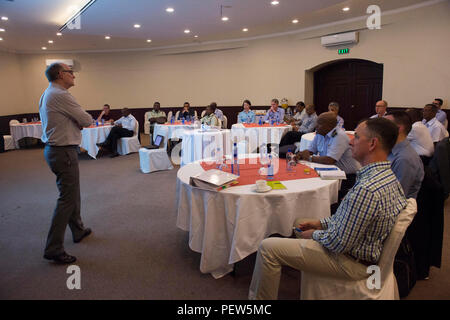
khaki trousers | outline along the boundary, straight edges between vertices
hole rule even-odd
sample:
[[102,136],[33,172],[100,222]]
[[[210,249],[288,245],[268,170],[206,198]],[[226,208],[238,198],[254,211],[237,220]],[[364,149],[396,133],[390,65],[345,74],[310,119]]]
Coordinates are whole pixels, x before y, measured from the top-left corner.
[[359,263],[343,254],[338,254],[332,253],[322,247],[324,246],[313,240],[277,238],[269,238],[262,241],[258,252],[249,292],[249,299],[254,300],[274,300],[278,298],[278,291],[282,266],[288,266],[298,270],[334,278],[360,280],[368,277],[367,268],[364,264]]

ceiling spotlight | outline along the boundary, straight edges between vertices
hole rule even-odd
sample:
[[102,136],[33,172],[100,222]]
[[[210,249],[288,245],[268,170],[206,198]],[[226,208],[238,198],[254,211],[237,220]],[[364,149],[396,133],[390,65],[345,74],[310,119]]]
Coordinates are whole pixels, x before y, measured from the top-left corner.
[[134,28],[139,28],[142,26],[139,24],[134,24]]
[[40,49],[44,50],[47,50],[47,47],[43,47]]
[[271,5],[273,5],[274,6],[279,4],[279,1],[278,1],[274,0],[276,1],[271,1]]
[[153,41],[150,39],[145,40],[149,43]]
[[195,34],[194,38],[198,38],[200,36],[196,35]]
[[224,21],[228,21],[229,19],[229,18],[225,16],[221,18],[223,22]]
[[296,24],[300,21],[298,19],[294,19],[293,21],[292,19],[292,23]]
[[2,15],[1,20],[6,21],[8,20],[8,17],[4,16],[3,17]]
[[3,41],[3,38],[0,37],[0,41]]
[[166,12],[173,13],[174,12],[174,8],[170,7],[168,7],[167,9],[166,7]]
[[345,12],[349,11],[351,9],[348,7],[344,7],[342,10]]
[[1,28],[0,27],[0,32],[5,32],[5,29]]
[[107,40],[111,39],[111,37],[109,36],[105,36],[106,41]]
[[183,31],[185,32],[184,33],[188,34],[191,32],[189,31],[191,30],[187,29]]
[[244,32],[248,32],[248,28],[243,28],[242,31]]
[[62,34],[63,33],[59,32],[55,34],[58,36],[62,36]]
[[55,42],[53,40],[49,40],[48,42],[49,44],[53,44]]

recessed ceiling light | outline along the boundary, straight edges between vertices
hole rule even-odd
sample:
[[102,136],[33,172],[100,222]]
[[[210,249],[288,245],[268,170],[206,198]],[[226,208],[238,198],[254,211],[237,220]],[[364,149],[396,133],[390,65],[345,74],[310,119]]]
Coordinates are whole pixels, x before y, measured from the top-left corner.
[[3,41],[3,38],[0,37],[0,41]]
[[298,19],[294,19],[293,21],[292,19],[292,23],[296,24],[300,21]]
[[49,40],[48,42],[49,44],[53,44],[54,41],[53,40]]
[[351,9],[348,7],[344,7],[342,10],[345,12],[349,11]]
[[2,15],[1,20],[6,21],[8,20],[8,17],[4,16],[3,17]]
[[105,39],[108,40],[112,37],[109,36],[105,36]]
[[195,34],[194,38],[198,38],[200,36],[196,35]]
[[243,28],[242,31],[244,32],[248,32],[248,28]]
[[224,21],[228,21],[229,19],[229,18],[225,16],[221,18],[223,22]]
[[142,26],[139,24],[134,24],[134,28],[139,28]]
[[62,34],[63,33],[59,32],[55,34],[58,36],[62,36]]
[[1,28],[0,27],[0,32],[5,32],[5,29]]
[[43,47],[40,49],[44,50],[47,50],[47,47]]
[[166,12],[173,13],[174,12],[174,8],[170,7],[168,7],[167,9],[166,7]]
[[150,39],[145,40],[149,43],[153,41]]
[[279,1],[274,0],[276,1],[271,1],[271,4],[274,6],[279,4]]
[[187,30],[183,30],[185,31],[183,32],[187,34],[191,32],[190,31],[189,29],[185,29]]

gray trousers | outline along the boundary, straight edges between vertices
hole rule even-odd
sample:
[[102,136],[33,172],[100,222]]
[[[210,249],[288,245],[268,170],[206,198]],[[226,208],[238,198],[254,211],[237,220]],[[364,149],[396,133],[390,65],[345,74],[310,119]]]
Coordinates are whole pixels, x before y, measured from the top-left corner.
[[78,161],[77,146],[72,146],[58,147],[46,145],[44,151],[44,156],[49,167],[56,176],[56,181],[59,192],[59,197],[53,215],[45,249],[45,254],[51,256],[60,254],[64,252],[64,244],[63,246],[65,231],[68,224],[72,232],[73,239],[78,239],[82,237],[84,229],[80,214],[80,189]]

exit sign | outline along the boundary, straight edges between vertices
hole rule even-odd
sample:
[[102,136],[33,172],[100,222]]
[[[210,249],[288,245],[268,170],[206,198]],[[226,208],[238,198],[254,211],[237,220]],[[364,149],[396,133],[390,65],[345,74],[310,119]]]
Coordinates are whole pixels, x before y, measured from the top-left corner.
[[338,50],[338,54],[341,54],[339,55],[344,54],[348,54],[350,50],[348,49],[350,48],[346,48],[344,49],[340,49]]

